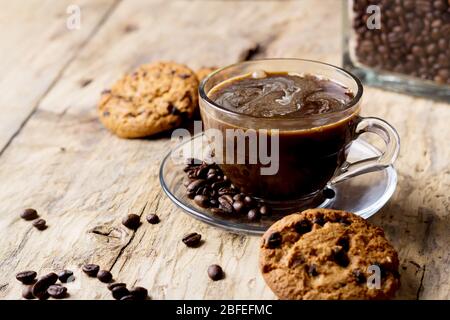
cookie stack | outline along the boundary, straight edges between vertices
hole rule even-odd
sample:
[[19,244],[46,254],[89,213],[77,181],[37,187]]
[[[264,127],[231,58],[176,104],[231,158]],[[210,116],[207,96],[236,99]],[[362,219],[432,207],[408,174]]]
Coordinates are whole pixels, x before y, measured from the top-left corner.
[[280,299],[387,299],[393,297],[400,284],[398,271],[399,261],[396,251],[385,238],[383,230],[370,224],[360,217],[349,212],[325,209],[311,209],[298,214],[289,215],[278,221],[269,228],[262,238],[260,250],[260,269],[267,284]]
[[198,86],[201,79],[214,70],[213,68],[205,68],[198,70],[198,75],[185,65],[169,62],[157,62],[141,66],[131,74],[126,75],[115,83],[110,90],[104,91],[98,104],[98,117],[105,127],[118,136],[124,138],[137,138],[150,136],[168,130],[176,128],[186,120],[191,118],[198,106]]

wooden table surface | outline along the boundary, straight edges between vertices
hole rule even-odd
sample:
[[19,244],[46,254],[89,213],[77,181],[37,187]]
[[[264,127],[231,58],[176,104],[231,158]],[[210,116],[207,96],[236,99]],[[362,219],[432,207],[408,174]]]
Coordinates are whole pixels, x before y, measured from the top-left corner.
[[[165,196],[159,185],[158,172],[162,157],[169,149],[169,138],[163,137],[139,140],[122,140],[109,133],[96,118],[95,106],[101,91],[111,85],[118,77],[143,63],[156,60],[174,60],[196,68],[213,65],[221,66],[245,59],[264,57],[289,57],[308,58],[340,65],[341,39],[340,2],[334,0],[270,1],[61,0],[38,0],[16,1],[0,0],[0,29],[0,298],[15,299],[20,298],[21,286],[15,279],[16,272],[32,268],[40,273],[65,268],[74,270],[77,280],[68,286],[73,299],[111,299],[104,285],[81,274],[79,266],[92,261],[111,271],[117,280],[147,287],[152,299],[239,299],[270,299],[275,297],[265,285],[257,267],[259,238],[232,234],[206,225],[186,215]],[[366,87],[362,114],[383,117],[397,128],[402,140],[401,154],[396,164],[399,176],[398,188],[389,203],[370,221],[384,228],[388,237],[399,251],[402,282],[398,297],[409,299],[450,299],[450,293],[450,124],[450,105]],[[146,214],[157,213],[162,221],[157,225],[145,224],[133,233],[121,226],[121,219],[126,213]],[[18,217],[25,207],[35,207],[50,227],[42,233]],[[81,7],[81,29],[67,30],[67,6],[75,3]],[[194,231],[201,233],[206,241],[199,249],[188,249],[180,240],[183,234]],[[213,282],[206,277],[206,268],[213,263],[221,264],[226,272],[226,280]]]

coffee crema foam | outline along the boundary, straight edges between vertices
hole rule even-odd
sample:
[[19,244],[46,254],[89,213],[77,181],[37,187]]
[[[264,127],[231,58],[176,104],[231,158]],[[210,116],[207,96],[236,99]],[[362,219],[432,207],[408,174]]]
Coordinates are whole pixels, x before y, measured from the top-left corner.
[[285,118],[300,117],[316,114],[324,114],[346,109],[349,102],[353,99],[354,95],[349,89],[334,81],[307,74],[303,75],[281,72],[266,72],[262,70],[257,70],[252,73],[227,80],[213,87],[208,94],[209,98],[222,107],[229,110],[243,114],[266,118],[275,117]]

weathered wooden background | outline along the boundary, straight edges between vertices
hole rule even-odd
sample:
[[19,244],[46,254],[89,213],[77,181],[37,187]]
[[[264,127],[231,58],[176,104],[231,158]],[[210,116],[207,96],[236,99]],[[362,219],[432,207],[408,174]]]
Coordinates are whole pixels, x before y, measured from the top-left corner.
[[[107,132],[96,119],[95,106],[99,93],[121,75],[142,63],[155,60],[175,60],[195,68],[211,65],[225,65],[239,60],[261,57],[300,57],[340,64],[341,32],[340,2],[335,0],[262,1],[70,0],[38,0],[16,1],[0,0],[0,27],[0,298],[15,299],[20,297],[21,287],[14,278],[16,272],[28,269],[44,272],[64,268],[76,270],[77,280],[68,287],[73,299],[111,298],[105,286],[80,274],[80,266],[87,262],[95,262],[110,270],[118,280],[147,287],[152,298],[270,299],[274,297],[263,281],[257,269],[258,238],[230,234],[203,224],[187,216],[174,206],[161,190],[157,175],[161,159],[168,147],[169,139],[121,140]],[[371,221],[385,228],[388,237],[400,252],[402,285],[398,297],[412,299],[450,299],[450,125],[450,105],[368,88],[364,100],[364,114],[382,117],[397,127],[402,139],[402,150],[396,166],[399,174],[398,188],[393,198]],[[130,212],[144,215],[155,211],[163,222],[153,226],[146,223],[134,233],[127,230],[120,223],[121,217]],[[24,207],[35,207],[48,222],[49,228],[42,233],[18,217]],[[67,8],[71,3],[81,6],[81,29],[72,31],[66,28]],[[206,242],[198,249],[187,249],[179,239],[188,231],[201,232]],[[208,281],[205,268],[212,263],[220,263],[226,272],[226,279],[218,282]]]

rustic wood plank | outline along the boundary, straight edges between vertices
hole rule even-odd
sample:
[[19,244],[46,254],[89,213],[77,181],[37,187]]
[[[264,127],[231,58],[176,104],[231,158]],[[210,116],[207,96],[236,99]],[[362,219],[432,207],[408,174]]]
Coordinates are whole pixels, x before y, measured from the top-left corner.
[[[234,298],[269,299],[274,297],[265,285],[257,269],[258,238],[233,235],[205,225],[185,215],[164,196],[160,188],[157,175],[161,159],[171,144],[166,136],[143,140],[121,140],[108,133],[96,119],[94,106],[102,89],[109,86],[116,77],[142,63],[156,59],[173,60],[186,63],[195,68],[205,65],[224,65],[244,58],[265,57],[300,57],[339,63],[340,37],[333,32],[340,27],[339,2],[332,0],[314,2],[314,11],[310,10],[312,1],[217,2],[191,1],[146,1],[129,0],[122,2],[104,25],[61,76],[60,80],[41,102],[37,111],[13,142],[0,158],[0,181],[9,181],[0,185],[0,231],[7,242],[0,247],[0,297],[14,299],[20,295],[20,286],[13,279],[17,271],[31,268],[41,272],[66,267],[76,270],[77,279],[69,289],[72,299],[110,298],[105,286],[78,273],[80,265],[90,260],[110,269],[118,280],[147,287],[154,299],[180,298],[209,299]],[[396,166],[400,176],[398,189],[389,204],[371,220],[384,227],[389,238],[399,250],[404,269],[401,270],[403,285],[399,296],[405,298],[449,298],[450,283],[447,274],[449,255],[446,242],[449,237],[449,149],[441,147],[450,139],[450,130],[442,120],[449,117],[448,105],[367,88],[363,113],[385,118],[397,128],[402,138],[402,152]],[[121,217],[130,212],[144,215],[157,212],[163,222],[157,225],[145,224],[135,232],[128,231],[120,223]],[[36,207],[49,222],[49,229],[41,233],[17,217],[20,210],[28,206]],[[179,239],[188,231],[201,232],[206,242],[198,249],[187,249]],[[206,267],[212,263],[221,263],[226,273],[226,280],[213,283],[206,278]],[[80,88],[79,79],[92,79],[88,86]]]
[[26,2],[2,0],[0,4],[0,35],[2,51],[0,62],[0,69],[2,73],[0,77],[0,106],[2,113],[0,120],[0,153],[18,131],[42,98],[52,87],[59,78],[61,72],[76,55],[78,51],[89,39],[115,4],[116,0],[76,1],[82,10],[80,30],[69,31],[66,26],[66,20],[69,15],[65,12],[72,1],[31,0]]

